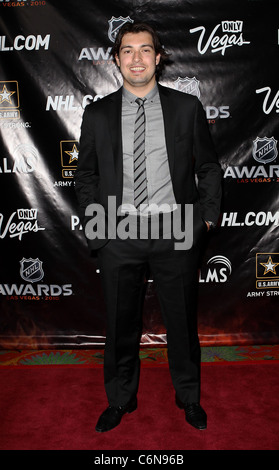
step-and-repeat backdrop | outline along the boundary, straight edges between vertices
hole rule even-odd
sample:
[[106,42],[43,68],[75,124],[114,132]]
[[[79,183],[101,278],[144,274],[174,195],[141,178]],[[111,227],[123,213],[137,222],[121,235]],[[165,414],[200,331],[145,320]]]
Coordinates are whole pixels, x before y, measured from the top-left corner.
[[[171,60],[161,78],[161,84],[198,96],[204,107],[223,171],[223,204],[218,228],[209,238],[200,271],[199,331],[202,345],[276,343],[279,339],[278,315],[279,289],[279,252],[278,233],[279,211],[279,162],[278,158],[279,78],[278,58],[279,48],[278,0],[198,0],[194,2],[169,0],[148,1],[140,0],[0,0],[0,120],[1,136],[0,159],[0,254],[0,344],[2,348],[73,348],[103,345],[105,336],[105,312],[99,276],[87,250],[78,215],[73,179],[78,160],[80,128],[84,108],[91,100],[95,101],[119,88],[122,84],[120,75],[112,60],[111,51],[117,30],[125,21],[148,21],[157,28],[164,46],[171,54]],[[165,344],[166,337],[153,283],[148,282],[143,317],[143,344]]]

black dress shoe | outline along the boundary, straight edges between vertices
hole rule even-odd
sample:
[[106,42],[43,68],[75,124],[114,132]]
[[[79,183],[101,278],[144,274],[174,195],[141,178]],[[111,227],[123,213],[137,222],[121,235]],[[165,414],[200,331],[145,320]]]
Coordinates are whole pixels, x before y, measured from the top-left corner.
[[126,405],[117,407],[113,406],[109,406],[102,414],[99,419],[95,428],[97,432],[106,432],[114,428],[120,424],[122,417],[125,413],[131,413],[136,410],[137,406],[137,400],[136,398],[132,400]]
[[202,430],[206,429],[207,427],[207,417],[206,413],[200,405],[199,403],[190,403],[184,404],[180,401],[178,397],[176,395],[176,404],[180,409],[184,409],[186,421],[191,425],[197,429]]

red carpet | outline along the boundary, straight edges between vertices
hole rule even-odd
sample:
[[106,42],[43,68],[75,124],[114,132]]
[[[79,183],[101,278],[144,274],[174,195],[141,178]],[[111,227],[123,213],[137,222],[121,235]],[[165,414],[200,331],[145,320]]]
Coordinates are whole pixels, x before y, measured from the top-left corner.
[[279,363],[274,361],[260,363],[243,364],[239,363],[211,364],[202,366],[202,404],[208,413],[208,429],[204,431],[195,430],[186,423],[183,411],[177,409],[174,403],[174,393],[167,368],[142,368],[137,411],[124,417],[120,425],[109,433],[97,434],[94,429],[97,418],[107,405],[103,387],[102,369],[87,367],[41,366],[1,368],[0,407],[0,450],[7,450],[178,450],[279,450],[279,414],[278,407],[279,385]]

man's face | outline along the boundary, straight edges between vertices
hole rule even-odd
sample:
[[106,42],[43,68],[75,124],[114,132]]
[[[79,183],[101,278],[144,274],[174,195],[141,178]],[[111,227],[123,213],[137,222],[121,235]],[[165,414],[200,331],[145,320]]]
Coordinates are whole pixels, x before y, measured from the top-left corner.
[[140,32],[138,33],[128,33],[123,36],[119,51],[119,55],[115,57],[117,64],[120,68],[121,73],[123,77],[123,86],[127,89],[138,96],[144,96],[152,89],[155,84],[155,76],[156,66],[160,60],[160,54],[156,55],[151,34],[148,32]]

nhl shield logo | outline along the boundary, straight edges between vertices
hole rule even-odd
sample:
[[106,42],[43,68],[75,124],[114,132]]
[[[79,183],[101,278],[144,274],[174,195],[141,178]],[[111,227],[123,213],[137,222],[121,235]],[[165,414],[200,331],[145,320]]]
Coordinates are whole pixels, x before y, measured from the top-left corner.
[[44,274],[42,267],[42,263],[38,258],[34,259],[30,258],[29,259],[23,258],[20,262],[20,274],[22,278],[26,281],[31,283],[40,281],[43,278]]
[[120,28],[126,23],[128,22],[132,23],[134,22],[129,16],[125,18],[121,16],[117,18],[116,19],[113,15],[112,17],[109,21],[108,19],[109,26],[108,35],[109,39],[113,42],[115,42],[116,37]]
[[253,156],[255,160],[259,162],[265,164],[274,161],[278,155],[277,146],[276,147],[277,142],[273,137],[269,138],[266,137],[262,138],[257,137],[257,138],[253,143]]
[[196,77],[191,78],[187,77],[183,78],[179,77],[174,83],[176,89],[179,91],[196,96],[200,98],[199,82],[196,78]]

